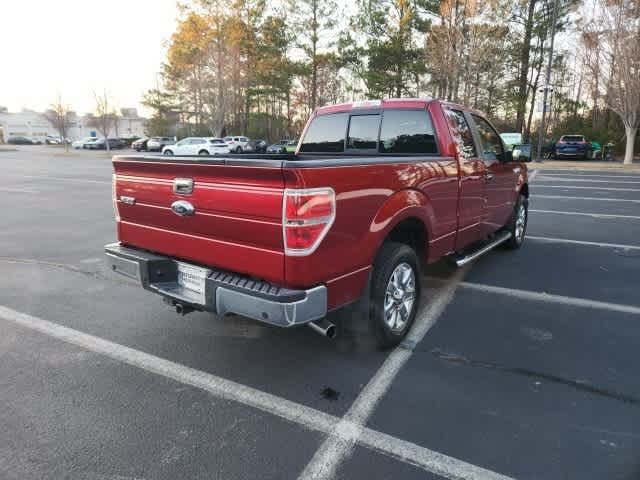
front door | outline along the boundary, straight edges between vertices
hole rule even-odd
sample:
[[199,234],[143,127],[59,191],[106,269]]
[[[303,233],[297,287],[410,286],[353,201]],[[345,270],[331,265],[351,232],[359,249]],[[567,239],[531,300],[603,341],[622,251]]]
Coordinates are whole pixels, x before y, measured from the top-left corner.
[[509,220],[514,207],[514,194],[516,183],[516,174],[514,170],[515,164],[504,160],[506,160],[503,142],[497,132],[486,119],[474,114],[470,114],[476,129],[478,145],[481,151],[481,157],[485,165],[485,208],[484,229],[485,235],[490,235],[505,226]]
[[460,168],[460,180],[458,215],[458,232],[455,245],[457,251],[484,238],[485,234],[484,222],[485,216],[485,189],[486,185],[485,174],[486,168],[482,158],[478,154],[469,120],[463,111],[453,108],[446,108],[445,110],[452,135],[457,146]]

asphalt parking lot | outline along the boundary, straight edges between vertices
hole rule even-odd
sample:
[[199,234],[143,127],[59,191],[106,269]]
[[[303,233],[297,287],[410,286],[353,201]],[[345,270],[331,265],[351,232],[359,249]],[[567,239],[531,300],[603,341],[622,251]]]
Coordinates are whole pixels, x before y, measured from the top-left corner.
[[464,270],[454,271],[439,265],[427,272],[426,302],[408,341],[393,352],[360,351],[345,341],[327,341],[308,329],[284,331],[234,317],[223,319],[199,312],[180,318],[155,296],[104,271],[102,246],[114,240],[110,160],[104,153],[25,147],[2,152],[0,256],[0,479],[293,479],[297,478],[386,479],[640,479],[640,382],[637,371],[640,334],[640,171],[538,169],[531,185],[529,237],[519,252],[495,250]]

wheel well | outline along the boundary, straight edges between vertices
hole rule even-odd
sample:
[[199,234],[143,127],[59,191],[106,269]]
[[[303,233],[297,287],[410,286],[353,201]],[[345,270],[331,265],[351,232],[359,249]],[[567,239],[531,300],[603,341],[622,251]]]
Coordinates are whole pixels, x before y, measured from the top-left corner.
[[405,244],[413,248],[420,259],[422,260],[426,259],[427,241],[427,233],[426,228],[423,222],[416,218],[409,218],[402,221],[392,229],[386,237],[386,241],[393,241]]
[[520,193],[526,197],[524,198],[529,198],[529,189],[528,184],[524,184],[521,188]]

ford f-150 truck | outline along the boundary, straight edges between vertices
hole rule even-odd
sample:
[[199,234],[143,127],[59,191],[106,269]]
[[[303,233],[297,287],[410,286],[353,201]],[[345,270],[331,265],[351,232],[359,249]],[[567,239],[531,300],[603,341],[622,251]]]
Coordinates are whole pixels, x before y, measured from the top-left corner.
[[412,325],[419,304],[422,282],[421,267],[448,256],[460,266],[500,244],[518,249],[525,238],[529,189],[526,166],[518,151],[507,151],[498,133],[482,113],[454,104],[428,99],[395,99],[349,103],[319,108],[309,120],[294,154],[203,157],[117,156],[113,159],[113,200],[119,242],[105,246],[110,269],[138,281],[142,287],[163,296],[166,302],[182,314],[195,310],[236,314],[285,328],[307,324],[328,337],[335,334],[332,312],[343,312],[354,305],[381,348],[398,344]]

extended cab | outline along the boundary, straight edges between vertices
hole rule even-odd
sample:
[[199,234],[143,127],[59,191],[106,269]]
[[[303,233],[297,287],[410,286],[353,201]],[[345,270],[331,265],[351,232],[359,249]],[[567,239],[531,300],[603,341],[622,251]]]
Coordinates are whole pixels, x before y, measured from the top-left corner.
[[421,267],[449,255],[460,266],[501,243],[515,249],[523,243],[527,222],[528,189],[527,168],[518,151],[508,152],[496,130],[481,113],[459,105],[428,99],[401,99],[350,103],[320,108],[310,117],[295,154],[203,157],[114,156],[113,197],[119,242],[105,246],[110,269],[137,281],[145,288],[160,295],[181,314],[194,310],[210,311],[221,315],[233,313],[282,327],[307,324],[327,336],[333,336],[336,327],[327,318],[330,313],[348,311],[341,307],[359,305],[358,311],[381,347],[396,345],[407,334],[418,308],[422,284]]

